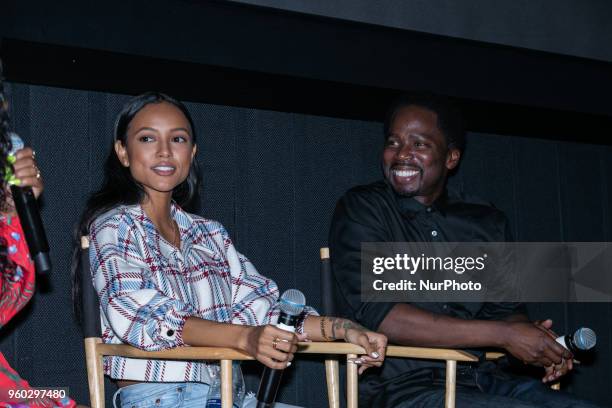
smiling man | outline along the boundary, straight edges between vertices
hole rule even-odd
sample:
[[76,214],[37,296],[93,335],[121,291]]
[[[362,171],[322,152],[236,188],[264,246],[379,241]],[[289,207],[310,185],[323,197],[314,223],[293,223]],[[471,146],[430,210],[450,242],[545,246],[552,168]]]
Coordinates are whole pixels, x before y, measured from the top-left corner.
[[[466,201],[463,197],[446,189],[447,176],[458,166],[465,143],[465,135],[461,116],[448,100],[434,95],[404,95],[391,107],[385,123],[385,145],[382,157],[384,180],[349,190],[338,202],[332,222],[329,241],[338,310],[347,311],[347,315],[369,328],[387,334],[390,343],[413,346],[463,348],[482,357],[487,346],[502,349],[520,361],[544,368],[542,381],[508,374],[500,364],[488,362],[458,367],[456,407],[595,407],[564,392],[551,391],[547,383],[556,380],[572,369],[572,354],[556,343],[551,320],[532,322],[527,319],[524,303],[400,303],[362,302],[360,298],[360,251],[362,242],[502,242],[511,240],[506,217],[502,212],[490,206]],[[445,364],[424,360],[388,358],[382,370],[370,371],[360,381],[360,407],[444,407]]]
[[[463,135],[459,134],[450,135],[448,142],[442,131],[438,126],[438,114],[431,110],[417,105],[402,106],[393,111],[386,134],[385,148],[383,154],[383,168],[385,178],[398,195],[406,197],[412,197],[420,203],[426,205],[431,205],[443,192],[448,172],[452,170],[458,165],[462,147]],[[455,121],[459,118],[448,118]]]

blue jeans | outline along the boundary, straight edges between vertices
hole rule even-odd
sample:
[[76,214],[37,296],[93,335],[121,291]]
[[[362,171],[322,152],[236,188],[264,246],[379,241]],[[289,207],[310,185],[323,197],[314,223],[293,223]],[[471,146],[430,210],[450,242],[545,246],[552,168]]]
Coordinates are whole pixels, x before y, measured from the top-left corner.
[[[205,405],[209,387],[207,384],[190,382],[186,383],[142,383],[120,388],[113,397],[113,406],[117,408],[116,401],[118,395],[120,398],[120,408],[201,408]],[[256,407],[257,402],[254,394],[250,393],[245,396],[242,408],[252,408]],[[279,403],[275,403],[275,408],[300,408],[295,406]]]

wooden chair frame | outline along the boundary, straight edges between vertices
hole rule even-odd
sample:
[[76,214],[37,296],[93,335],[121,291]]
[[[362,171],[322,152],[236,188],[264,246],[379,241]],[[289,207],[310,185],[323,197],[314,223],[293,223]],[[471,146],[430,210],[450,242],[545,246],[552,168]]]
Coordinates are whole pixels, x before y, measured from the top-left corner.
[[103,367],[103,356],[119,356],[133,358],[174,360],[220,360],[221,372],[221,392],[223,408],[231,408],[233,400],[232,391],[232,360],[249,360],[253,358],[248,355],[230,348],[206,347],[181,347],[164,351],[148,352],[128,345],[104,344],[100,338],[94,337],[84,338],[91,408],[105,408],[104,378]]
[[[210,347],[182,347],[161,351],[146,351],[127,345],[103,344],[100,338],[91,337],[84,340],[85,346],[91,408],[104,408],[104,389],[103,356],[119,356],[133,358],[175,360],[220,360],[221,370],[221,386],[222,408],[232,408],[232,360],[254,360],[250,355],[230,348]],[[446,407],[454,407],[456,371],[457,361],[470,362],[478,361],[476,357],[468,353],[454,350],[388,346],[386,356],[395,357],[420,358],[427,359],[446,360],[447,371],[446,376]],[[365,352],[362,348],[348,343],[332,342],[299,342],[298,353],[328,355],[346,355],[347,363],[347,408],[358,408],[358,365],[347,361]],[[326,362],[326,372],[329,408],[340,408],[339,387],[339,361],[329,358]]]
[[[81,289],[83,296],[83,312],[85,319],[83,326],[90,401],[92,408],[104,408],[105,402],[103,360],[103,356],[119,356],[133,358],[175,360],[219,360],[221,368],[221,386],[222,408],[232,408],[232,360],[254,360],[251,356],[235,349],[216,347],[181,347],[160,351],[146,351],[124,344],[104,344],[100,337],[100,327],[98,299],[91,282],[88,253],[89,241],[87,237],[81,237]],[[358,366],[349,361],[366,352],[361,347],[346,343],[336,342],[306,342],[299,344],[298,353],[328,355],[325,361],[329,408],[340,408],[339,385],[339,368],[338,355],[345,355],[347,362],[347,408],[358,408]],[[477,357],[459,350],[390,346],[386,350],[388,357],[401,357],[440,360],[446,361],[446,391],[445,406],[451,408],[455,406],[456,365],[458,361],[467,362],[477,361]]]
[[[386,357],[412,358],[438,360],[446,360],[445,408],[455,408],[456,386],[456,368],[457,362],[477,362],[478,358],[471,354],[461,350],[437,348],[426,348],[388,345]],[[320,248],[322,293],[323,297],[323,309],[326,314],[334,315],[334,306],[330,280],[331,268],[329,247]],[[348,408],[357,408],[357,367],[353,364],[347,367],[347,396]],[[334,360],[326,360],[326,367],[330,407],[340,407],[337,403],[332,404],[337,398],[337,389],[335,390],[336,396],[332,398],[330,387],[330,378],[337,378],[338,362]],[[489,360],[498,360],[506,355],[501,352],[487,352],[485,358]],[[552,390],[560,390],[560,382],[551,385]],[[348,357],[353,359],[354,354]]]
[[[457,362],[477,362],[479,358],[469,353],[461,350],[438,348],[431,348],[388,345],[386,355],[388,357],[411,358],[435,360],[442,360],[446,362],[445,399],[445,408],[455,408],[456,386],[456,372]],[[329,247],[320,248],[322,293],[323,299],[323,309],[326,314],[334,315],[333,295],[331,289],[331,268]],[[347,364],[347,408],[357,408],[357,366],[353,364]],[[338,362],[331,360],[326,360],[326,367],[329,389],[329,377],[334,378]],[[340,405],[332,405],[332,398],[330,393],[330,407],[336,408]],[[351,354],[349,358],[354,358],[356,354]]]
[[82,299],[83,327],[86,362],[91,408],[104,408],[105,402],[103,362],[103,356],[118,356],[132,358],[176,360],[219,360],[221,368],[221,392],[223,408],[232,408],[232,360],[249,360],[253,359],[250,355],[230,348],[212,347],[181,347],[160,351],[146,351],[124,344],[104,344],[100,336],[101,332],[99,300],[92,285],[88,252],[89,248],[89,238],[84,235],[81,239],[81,261],[80,280]]
[[[478,358],[472,354],[459,350],[401,346],[388,345],[386,351],[386,357],[426,359],[431,360],[441,360],[446,362],[446,379],[445,408],[455,408],[456,384],[456,370],[457,362],[477,362]],[[310,343],[312,352],[323,354],[346,354],[347,362],[347,408],[358,408],[358,366],[348,361],[365,352],[362,348],[348,343]],[[329,359],[325,361],[326,367],[329,408],[340,408],[339,397],[338,375],[339,367],[338,360]]]

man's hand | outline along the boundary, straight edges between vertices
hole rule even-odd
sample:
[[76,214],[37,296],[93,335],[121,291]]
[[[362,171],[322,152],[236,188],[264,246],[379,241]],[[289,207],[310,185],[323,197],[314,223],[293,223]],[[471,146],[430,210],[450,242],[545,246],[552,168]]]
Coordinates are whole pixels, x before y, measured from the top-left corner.
[[[547,320],[542,322],[513,322],[507,323],[506,328],[505,339],[503,347],[514,356],[525,363],[546,367],[559,365],[560,370],[563,365],[563,359],[570,360],[574,357],[571,352],[563,347],[555,341],[555,335],[550,329],[553,321]],[[568,372],[565,369],[563,373]]]
[[546,367],[545,368],[545,374],[542,380],[543,383],[554,382],[567,373],[573,369],[573,360],[571,359],[567,360],[563,359],[561,363]]
[[[573,369],[573,359],[567,359],[563,358],[561,363],[548,366],[545,367],[545,374],[541,381],[545,383],[549,382],[553,382],[557,380],[562,376],[566,374]],[[552,330],[553,321],[550,319],[545,320],[539,320],[533,322],[536,327],[543,331],[552,338],[556,340],[560,336]]]

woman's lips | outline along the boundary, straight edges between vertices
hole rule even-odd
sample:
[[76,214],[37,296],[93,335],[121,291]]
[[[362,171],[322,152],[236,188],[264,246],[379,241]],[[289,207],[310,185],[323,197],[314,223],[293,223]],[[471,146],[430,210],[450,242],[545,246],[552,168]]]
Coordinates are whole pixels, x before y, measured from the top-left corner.
[[173,166],[167,165],[158,165],[151,168],[157,174],[161,176],[169,176],[173,174],[176,170],[177,169]]

